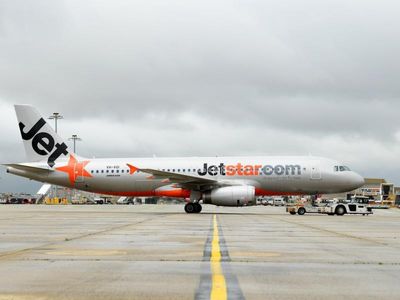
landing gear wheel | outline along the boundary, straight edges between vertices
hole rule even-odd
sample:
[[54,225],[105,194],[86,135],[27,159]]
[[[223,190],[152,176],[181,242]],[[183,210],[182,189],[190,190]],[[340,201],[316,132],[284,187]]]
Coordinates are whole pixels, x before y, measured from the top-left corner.
[[344,207],[342,206],[338,206],[335,210],[335,212],[338,216],[342,216],[344,215],[346,211]]
[[195,207],[195,213],[200,213],[202,209],[202,206],[198,203],[194,203]]
[[305,208],[304,207],[300,207],[298,210],[298,214],[300,215],[304,215],[306,212]]
[[195,213],[196,211],[196,207],[195,203],[187,203],[184,208],[186,213]]

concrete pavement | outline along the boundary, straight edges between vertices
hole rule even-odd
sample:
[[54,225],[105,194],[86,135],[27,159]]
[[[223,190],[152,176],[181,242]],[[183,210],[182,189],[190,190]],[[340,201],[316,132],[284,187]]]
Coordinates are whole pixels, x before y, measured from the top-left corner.
[[[266,207],[235,208],[217,207],[205,205],[201,214],[185,214],[181,205],[103,206],[84,206],[0,205],[0,299],[207,299],[220,278],[224,278],[227,295],[231,298],[260,299],[400,299],[400,210],[377,210],[373,216],[334,216],[318,215],[292,216],[285,213],[284,208]],[[212,244],[215,237],[215,226],[217,230],[222,277],[216,277],[212,265]],[[213,224],[214,215],[217,223]]]

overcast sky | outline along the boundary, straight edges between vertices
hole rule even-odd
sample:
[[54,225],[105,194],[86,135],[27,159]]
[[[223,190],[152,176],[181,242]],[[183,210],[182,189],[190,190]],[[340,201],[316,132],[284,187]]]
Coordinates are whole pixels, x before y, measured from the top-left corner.
[[[25,103],[34,105],[45,117],[56,111],[63,114],[65,119],[59,122],[59,134],[66,138],[76,133],[84,140],[78,144],[78,154],[89,157],[117,157],[166,156],[311,154],[340,160],[366,177],[381,177],[400,185],[400,144],[400,2],[368,0],[234,1],[145,0],[141,1],[32,1],[0,0],[0,162],[16,162],[26,160],[12,104]],[[41,185],[7,174],[2,167],[0,175],[0,192],[13,191],[35,192]]]

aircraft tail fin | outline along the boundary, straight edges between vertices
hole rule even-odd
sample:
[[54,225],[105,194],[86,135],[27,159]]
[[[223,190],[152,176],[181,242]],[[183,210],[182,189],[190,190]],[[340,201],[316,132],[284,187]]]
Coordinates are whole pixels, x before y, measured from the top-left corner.
[[33,107],[29,105],[15,105],[15,108],[21,135],[24,145],[26,154],[29,162],[47,161],[47,163],[50,167],[54,166],[57,159],[65,157],[72,152],[69,151],[65,142],[41,116],[39,112]]

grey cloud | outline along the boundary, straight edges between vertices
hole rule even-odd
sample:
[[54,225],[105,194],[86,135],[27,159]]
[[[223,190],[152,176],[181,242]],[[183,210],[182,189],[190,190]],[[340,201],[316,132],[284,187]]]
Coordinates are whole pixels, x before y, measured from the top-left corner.
[[[13,103],[32,103],[46,116],[58,110],[66,117],[61,127],[65,134],[80,133],[85,139],[81,146],[87,155],[196,155],[274,153],[302,154],[310,152],[355,162],[365,174],[385,174],[400,182],[394,165],[400,162],[397,158],[400,126],[396,120],[400,105],[399,71],[400,33],[399,4],[395,1],[374,1],[370,0],[336,1],[175,1],[14,1],[3,0],[0,4],[0,98],[2,122],[14,122],[9,115]],[[1,159],[23,158],[22,148],[10,153],[19,143],[17,130],[7,126],[7,132],[0,129],[4,142],[0,149]],[[92,136],[95,130],[109,132],[110,137],[101,143]],[[112,140],[124,145],[115,149]],[[361,163],[358,156],[372,163]],[[387,160],[388,156],[395,160],[391,165]]]

